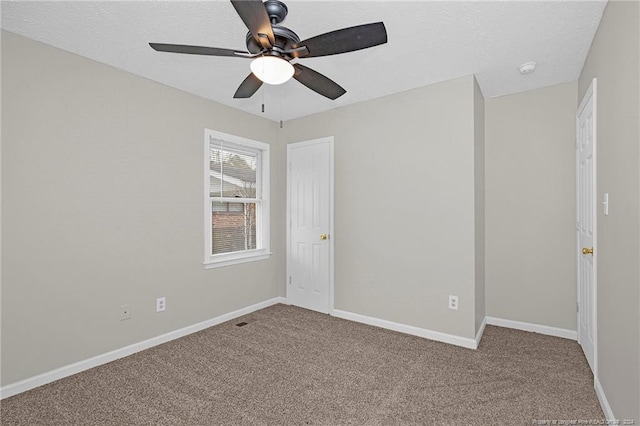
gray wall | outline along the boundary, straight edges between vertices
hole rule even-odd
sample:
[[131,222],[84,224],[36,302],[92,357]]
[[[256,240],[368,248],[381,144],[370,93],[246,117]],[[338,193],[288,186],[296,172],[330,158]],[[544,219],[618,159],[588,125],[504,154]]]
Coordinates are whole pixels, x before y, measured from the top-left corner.
[[[283,130],[284,140],[294,142],[332,135],[335,139],[335,308],[400,323],[470,338],[474,337],[475,258],[474,219],[474,78],[469,76],[287,122]],[[459,296],[460,309],[456,312],[447,308],[449,294]]]
[[586,91],[593,77],[598,77],[597,109],[597,185],[598,201],[602,200],[603,193],[610,193],[610,214],[605,217],[598,208],[597,274],[598,300],[597,318],[598,326],[597,344],[598,364],[598,376],[615,416],[620,419],[633,419],[640,422],[640,330],[640,175],[640,107],[639,2],[609,1],[579,80],[580,100]]
[[486,100],[486,316],[576,330],[575,213],[575,116],[577,105],[577,83],[562,85]]
[[[2,191],[1,178],[0,180],[0,310],[2,305],[2,234]],[[2,175],[2,108],[1,95],[0,98],[0,178]],[[2,342],[2,316],[0,311],[0,386],[2,386],[2,355],[3,351]],[[2,56],[0,53],[0,86],[1,88],[2,74]],[[0,29],[0,43],[2,34]]]
[[485,266],[486,261],[485,247],[486,243],[485,238],[485,100],[476,80],[474,79],[474,192],[475,220],[475,329],[477,334],[485,317]]
[[[272,259],[213,270],[203,269],[203,133],[205,127],[267,142],[277,142],[278,124],[237,111],[12,34],[2,32],[2,381],[5,385],[284,294],[285,271],[284,234],[284,145],[272,144],[271,183]],[[119,321],[119,306],[130,303],[133,317],[127,321]],[[155,314],[155,298],[167,296],[167,311]]]

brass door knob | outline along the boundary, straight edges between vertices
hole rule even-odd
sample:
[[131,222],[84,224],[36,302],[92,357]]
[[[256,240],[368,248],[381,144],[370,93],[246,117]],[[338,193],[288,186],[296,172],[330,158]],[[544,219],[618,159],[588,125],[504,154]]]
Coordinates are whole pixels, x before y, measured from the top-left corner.
[[326,234],[321,234],[320,237],[321,240],[326,240],[328,239],[328,235]]
[[583,255],[592,254],[592,256],[594,251],[593,248],[582,248],[582,253]]

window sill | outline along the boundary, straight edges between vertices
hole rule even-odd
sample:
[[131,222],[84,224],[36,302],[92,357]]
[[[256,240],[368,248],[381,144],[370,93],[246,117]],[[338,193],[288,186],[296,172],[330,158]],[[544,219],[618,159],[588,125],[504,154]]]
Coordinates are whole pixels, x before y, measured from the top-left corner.
[[218,255],[214,258],[204,262],[204,269],[211,269],[234,265],[250,262],[268,259],[272,253],[264,250],[259,250],[250,253],[246,253],[223,255]]

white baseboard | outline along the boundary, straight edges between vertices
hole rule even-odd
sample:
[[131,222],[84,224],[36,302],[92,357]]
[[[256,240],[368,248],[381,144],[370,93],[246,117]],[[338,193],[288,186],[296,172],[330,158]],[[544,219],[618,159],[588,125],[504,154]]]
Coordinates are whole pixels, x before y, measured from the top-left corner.
[[475,339],[476,346],[475,349],[478,347],[483,334],[487,323],[487,319],[486,316],[483,320],[477,333]]
[[387,329],[433,340],[471,349],[477,349],[480,333],[476,338],[477,340],[435,331],[376,318],[350,312],[333,309],[331,315],[336,317]]
[[0,388],[0,400],[52,382],[136,353],[144,350],[185,336],[259,310],[280,303],[286,303],[286,299],[282,297],[276,297],[211,319],[158,336],[78,362],[17,382],[10,384]]
[[[594,376],[594,385],[595,391],[606,419],[606,420],[611,421],[616,420],[616,419],[606,397],[603,389],[597,377]],[[611,423],[614,424],[616,423]]]
[[510,328],[520,330],[534,332],[547,335],[569,339],[573,340],[577,340],[577,332],[572,330],[565,329],[536,324],[524,322],[503,319],[486,316],[486,324]]

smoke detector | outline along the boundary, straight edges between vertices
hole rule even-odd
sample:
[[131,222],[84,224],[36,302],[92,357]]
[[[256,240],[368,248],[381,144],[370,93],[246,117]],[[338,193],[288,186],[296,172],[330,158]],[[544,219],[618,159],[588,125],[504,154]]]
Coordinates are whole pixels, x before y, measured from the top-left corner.
[[531,74],[535,71],[537,63],[533,62],[529,62],[522,64],[519,68],[519,72],[523,75]]

